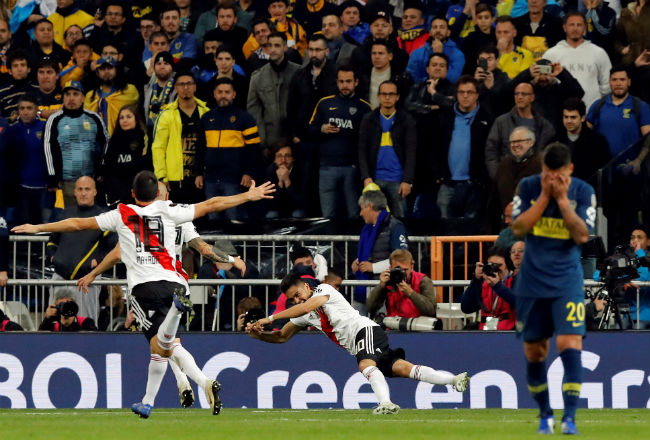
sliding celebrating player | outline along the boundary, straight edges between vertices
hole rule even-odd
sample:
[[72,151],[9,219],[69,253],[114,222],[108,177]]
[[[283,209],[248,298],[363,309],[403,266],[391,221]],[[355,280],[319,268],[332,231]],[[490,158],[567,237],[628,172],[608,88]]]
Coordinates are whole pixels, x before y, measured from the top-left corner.
[[[358,313],[337,290],[327,284],[320,284],[315,290],[296,274],[289,274],[282,280],[281,291],[294,301],[295,305],[276,314],[247,325],[246,332],[253,337],[269,343],[284,343],[305,327],[312,326],[320,330],[357,359],[359,371],[367,378],[379,402],[378,406],[372,411],[376,414],[395,414],[399,412],[399,406],[391,402],[387,383],[385,377],[402,377],[439,385],[452,385],[455,390],[461,392],[466,390],[469,380],[468,374],[464,372],[457,375],[435,370],[427,366],[415,365],[403,359],[404,353],[402,349],[393,350],[389,348],[387,336],[378,324]],[[292,318],[281,330],[270,332],[262,331],[264,325],[272,323],[276,319],[287,319]]]
[[[258,187],[253,183],[247,192],[233,196],[213,198],[195,205],[175,205],[155,199],[159,195],[157,178],[151,171],[142,171],[134,178],[132,194],[136,202],[135,206],[120,204],[117,209],[92,218],[71,218],[54,223],[39,225],[23,225],[13,228],[14,233],[69,232],[89,229],[118,232],[122,259],[127,268],[127,283],[133,297],[133,310],[139,325],[150,342],[151,356],[145,397],[142,402],[133,405],[132,410],[145,419],[151,414],[153,398],[157,393],[167,366],[167,358],[171,358],[192,377],[192,372],[196,366],[193,357],[184,349],[175,343],[176,333],[182,312],[192,310],[188,295],[187,277],[175,255],[176,226],[213,212],[222,211],[249,201],[272,198],[271,193],[275,191],[274,186],[268,182]],[[213,413],[218,414],[221,408],[218,392],[220,388],[218,381],[209,381],[204,388]]]

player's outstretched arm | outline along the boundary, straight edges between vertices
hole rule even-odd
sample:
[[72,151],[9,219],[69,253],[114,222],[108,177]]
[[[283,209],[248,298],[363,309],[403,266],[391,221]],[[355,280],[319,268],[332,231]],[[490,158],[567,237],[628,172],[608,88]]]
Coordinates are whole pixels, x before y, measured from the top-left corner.
[[270,343],[285,343],[303,329],[290,322],[289,322],[283,326],[281,330],[269,332],[257,331],[254,325],[248,324],[245,331],[252,337]]
[[252,326],[261,331],[263,326],[271,323],[277,319],[289,319],[298,317],[306,314],[316,309],[326,303],[329,298],[329,295],[318,295],[320,296],[313,297],[302,303],[297,304],[274,315],[259,320]]
[[85,293],[88,293],[88,287],[95,279],[99,275],[115,266],[121,259],[120,245],[118,243],[92,271],[77,281],[77,287]]
[[195,204],[195,218],[201,217],[210,213],[215,212],[223,211],[250,201],[257,201],[263,199],[273,199],[272,195],[275,191],[275,185],[270,182],[267,182],[259,186],[255,186],[255,181],[252,181],[248,191],[232,196],[228,196],[214,197],[206,201]]
[[37,225],[25,224],[12,228],[12,233],[33,234],[43,232],[74,232],[84,230],[100,230],[99,225],[94,217],[90,217],[88,218],[70,218],[57,222]]

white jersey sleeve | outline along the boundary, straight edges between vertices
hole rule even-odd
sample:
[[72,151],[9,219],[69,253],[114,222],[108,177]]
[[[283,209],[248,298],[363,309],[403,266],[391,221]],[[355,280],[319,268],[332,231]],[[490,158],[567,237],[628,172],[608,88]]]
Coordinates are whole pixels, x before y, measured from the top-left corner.
[[110,231],[115,232],[122,223],[121,215],[117,209],[115,209],[108,212],[99,215],[95,217],[100,230],[105,231]]
[[194,205],[180,204],[169,204],[167,212],[171,219],[178,225],[185,223],[190,222],[194,219],[195,211]]

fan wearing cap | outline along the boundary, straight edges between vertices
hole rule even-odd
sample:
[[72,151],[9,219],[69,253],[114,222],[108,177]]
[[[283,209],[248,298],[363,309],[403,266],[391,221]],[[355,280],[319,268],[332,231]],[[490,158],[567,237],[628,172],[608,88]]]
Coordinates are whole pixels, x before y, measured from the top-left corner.
[[118,66],[115,59],[107,56],[102,56],[96,63],[97,67],[95,72],[99,80],[99,86],[95,89],[87,92],[84,104],[85,109],[98,113],[107,127],[109,135],[112,135],[114,129],[116,124],[119,111],[123,106],[137,104],[139,97],[138,89],[133,85],[127,83],[121,71],[118,72]]
[[153,68],[154,74],[149,81],[144,87],[144,106],[145,114],[148,128],[152,129],[159,115],[171,102],[175,101],[177,95],[174,86],[174,73],[173,69],[174,61],[172,55],[166,51],[157,53],[153,61]]
[[423,46],[429,37],[426,27],[424,23],[423,6],[420,0],[406,0],[404,3],[404,9],[402,17],[402,27],[398,32],[397,40],[400,48],[404,49],[409,55],[415,50]]

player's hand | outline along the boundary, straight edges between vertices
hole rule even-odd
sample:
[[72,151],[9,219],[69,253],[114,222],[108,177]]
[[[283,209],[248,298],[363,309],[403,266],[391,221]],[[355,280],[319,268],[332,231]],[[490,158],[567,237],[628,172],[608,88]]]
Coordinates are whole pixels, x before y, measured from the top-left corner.
[[15,233],[30,234],[35,234],[40,232],[39,227],[41,225],[23,224],[12,228],[11,232]]
[[233,264],[233,265],[236,269],[240,270],[242,278],[245,274],[246,270],[246,263],[239,257],[235,257]]
[[275,185],[268,181],[262,185],[258,187],[255,185],[255,181],[251,180],[249,189],[247,193],[249,201],[255,201],[263,199],[271,199],[274,197],[270,194],[276,192]]
[[475,271],[474,275],[476,279],[480,279],[479,280],[484,278],[483,269],[483,263],[481,262],[477,262],[475,266]]
[[541,194],[549,198],[552,197],[552,187],[554,180],[554,174],[550,172],[542,172],[541,177]]
[[8,279],[8,275],[7,271],[0,271],[0,287],[2,287],[6,286]]
[[96,277],[94,274],[90,273],[83,277],[78,280],[77,281],[77,286],[79,290],[84,292],[85,293],[89,292],[88,291],[88,286],[94,281]]
[[390,279],[390,269],[387,269],[382,272],[381,273],[379,278],[380,282],[380,286],[381,288],[385,288],[387,284]]
[[561,174],[557,174],[552,184],[552,196],[558,201],[564,199],[568,197],[568,190],[571,180],[570,176],[568,176]]
[[365,272],[372,273],[373,271],[372,263],[368,261],[364,261],[359,263],[359,269],[361,272]]

